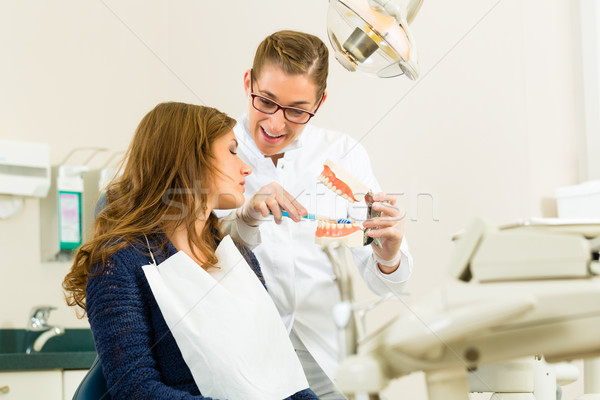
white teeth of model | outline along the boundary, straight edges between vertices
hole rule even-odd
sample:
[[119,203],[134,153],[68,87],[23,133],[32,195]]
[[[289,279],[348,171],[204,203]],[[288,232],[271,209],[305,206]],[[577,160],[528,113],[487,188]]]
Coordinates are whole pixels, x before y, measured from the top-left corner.
[[332,185],[331,181],[330,183],[328,180],[326,184],[329,189],[331,189],[333,185]]
[[336,186],[332,186],[331,189],[334,193],[335,192],[337,191],[337,187]]
[[342,193],[343,192],[339,189],[337,189],[336,192],[336,194],[341,195]]
[[325,224],[325,228],[330,229],[331,228],[331,224],[327,222]]
[[338,223],[337,226],[338,229],[342,229],[344,226],[344,224]]
[[351,200],[350,199],[348,195],[344,193],[342,197],[347,200]]

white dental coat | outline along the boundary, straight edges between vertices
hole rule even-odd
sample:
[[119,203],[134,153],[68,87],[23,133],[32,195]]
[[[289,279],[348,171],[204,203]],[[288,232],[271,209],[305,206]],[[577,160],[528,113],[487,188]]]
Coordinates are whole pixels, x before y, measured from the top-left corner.
[[[325,373],[333,382],[339,362],[339,347],[338,336],[332,315],[332,307],[341,301],[338,288],[334,281],[331,263],[318,245],[314,244],[316,221],[304,221],[296,223],[286,217],[279,226],[272,221],[262,222],[258,228],[249,227],[231,213],[223,220],[223,230],[243,242],[254,251],[260,263],[268,290],[288,330],[294,329],[297,335]],[[345,134],[316,127],[308,124],[299,138],[289,145],[276,166],[258,150],[249,132],[249,119],[245,116],[239,119],[234,131],[238,141],[238,155],[254,171],[246,179],[246,200],[250,199],[260,188],[272,182],[277,182],[294,197],[311,213],[337,219],[349,217],[361,221],[365,219],[366,209],[364,202],[353,206],[346,200],[335,194],[316,179],[323,170],[323,164],[328,157],[363,182],[375,193],[380,191],[379,185],[372,173],[369,158],[363,147],[357,141]],[[402,253],[400,266],[394,273],[386,275],[380,271],[372,255],[371,246],[352,249],[355,263],[370,289],[381,295],[391,292],[401,292],[412,271],[412,261],[405,238],[400,249]]]

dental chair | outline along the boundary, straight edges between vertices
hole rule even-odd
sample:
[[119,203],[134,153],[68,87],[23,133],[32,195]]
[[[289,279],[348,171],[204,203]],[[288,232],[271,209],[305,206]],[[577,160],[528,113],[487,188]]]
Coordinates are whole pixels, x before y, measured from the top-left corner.
[[73,400],[110,400],[110,395],[107,388],[106,381],[103,375],[102,368],[98,357],[96,357],[90,369],[78,387],[73,397]]

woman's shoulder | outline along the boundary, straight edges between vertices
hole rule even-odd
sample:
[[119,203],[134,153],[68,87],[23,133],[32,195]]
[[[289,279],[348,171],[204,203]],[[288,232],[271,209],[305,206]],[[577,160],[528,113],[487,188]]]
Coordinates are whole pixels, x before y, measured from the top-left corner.
[[[132,272],[140,270],[143,265],[150,264],[152,260],[149,249],[145,241],[144,236],[131,238],[118,238],[114,239],[110,242],[105,244],[104,250],[109,253],[104,262],[95,264],[92,269],[92,275],[99,273],[106,273],[118,269],[121,273]],[[158,244],[153,244],[153,247],[158,247]],[[111,252],[110,248],[117,248]]]
[[284,400],[319,400],[319,399],[314,392],[310,389],[305,389],[297,393],[286,399]]
[[134,242],[129,242],[125,243],[123,248],[114,253],[113,258],[123,263],[127,263],[131,262],[134,263],[143,262],[144,264],[148,264],[152,262],[149,252],[148,248],[140,242],[136,241]]
[[86,286],[87,308],[88,318],[94,318],[100,314],[110,299],[141,299],[146,291],[146,284],[144,276],[143,267],[151,262],[148,252],[144,254],[140,246],[133,242],[122,239],[113,241],[112,246],[117,246],[115,251],[105,249],[106,255],[103,260],[96,263],[91,267]]

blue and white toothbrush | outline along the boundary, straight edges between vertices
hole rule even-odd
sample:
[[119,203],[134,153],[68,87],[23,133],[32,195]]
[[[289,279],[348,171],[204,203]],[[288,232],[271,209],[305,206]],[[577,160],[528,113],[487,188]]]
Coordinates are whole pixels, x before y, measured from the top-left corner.
[[[324,219],[329,220],[329,218],[319,216],[310,213],[306,215],[301,217],[302,219],[307,220],[313,220]],[[337,223],[342,224],[348,224],[353,222],[347,219],[339,219],[338,218]],[[283,210],[282,211],[282,216],[286,217],[291,218],[291,217],[287,211]],[[270,214],[272,215],[272,211]]]

